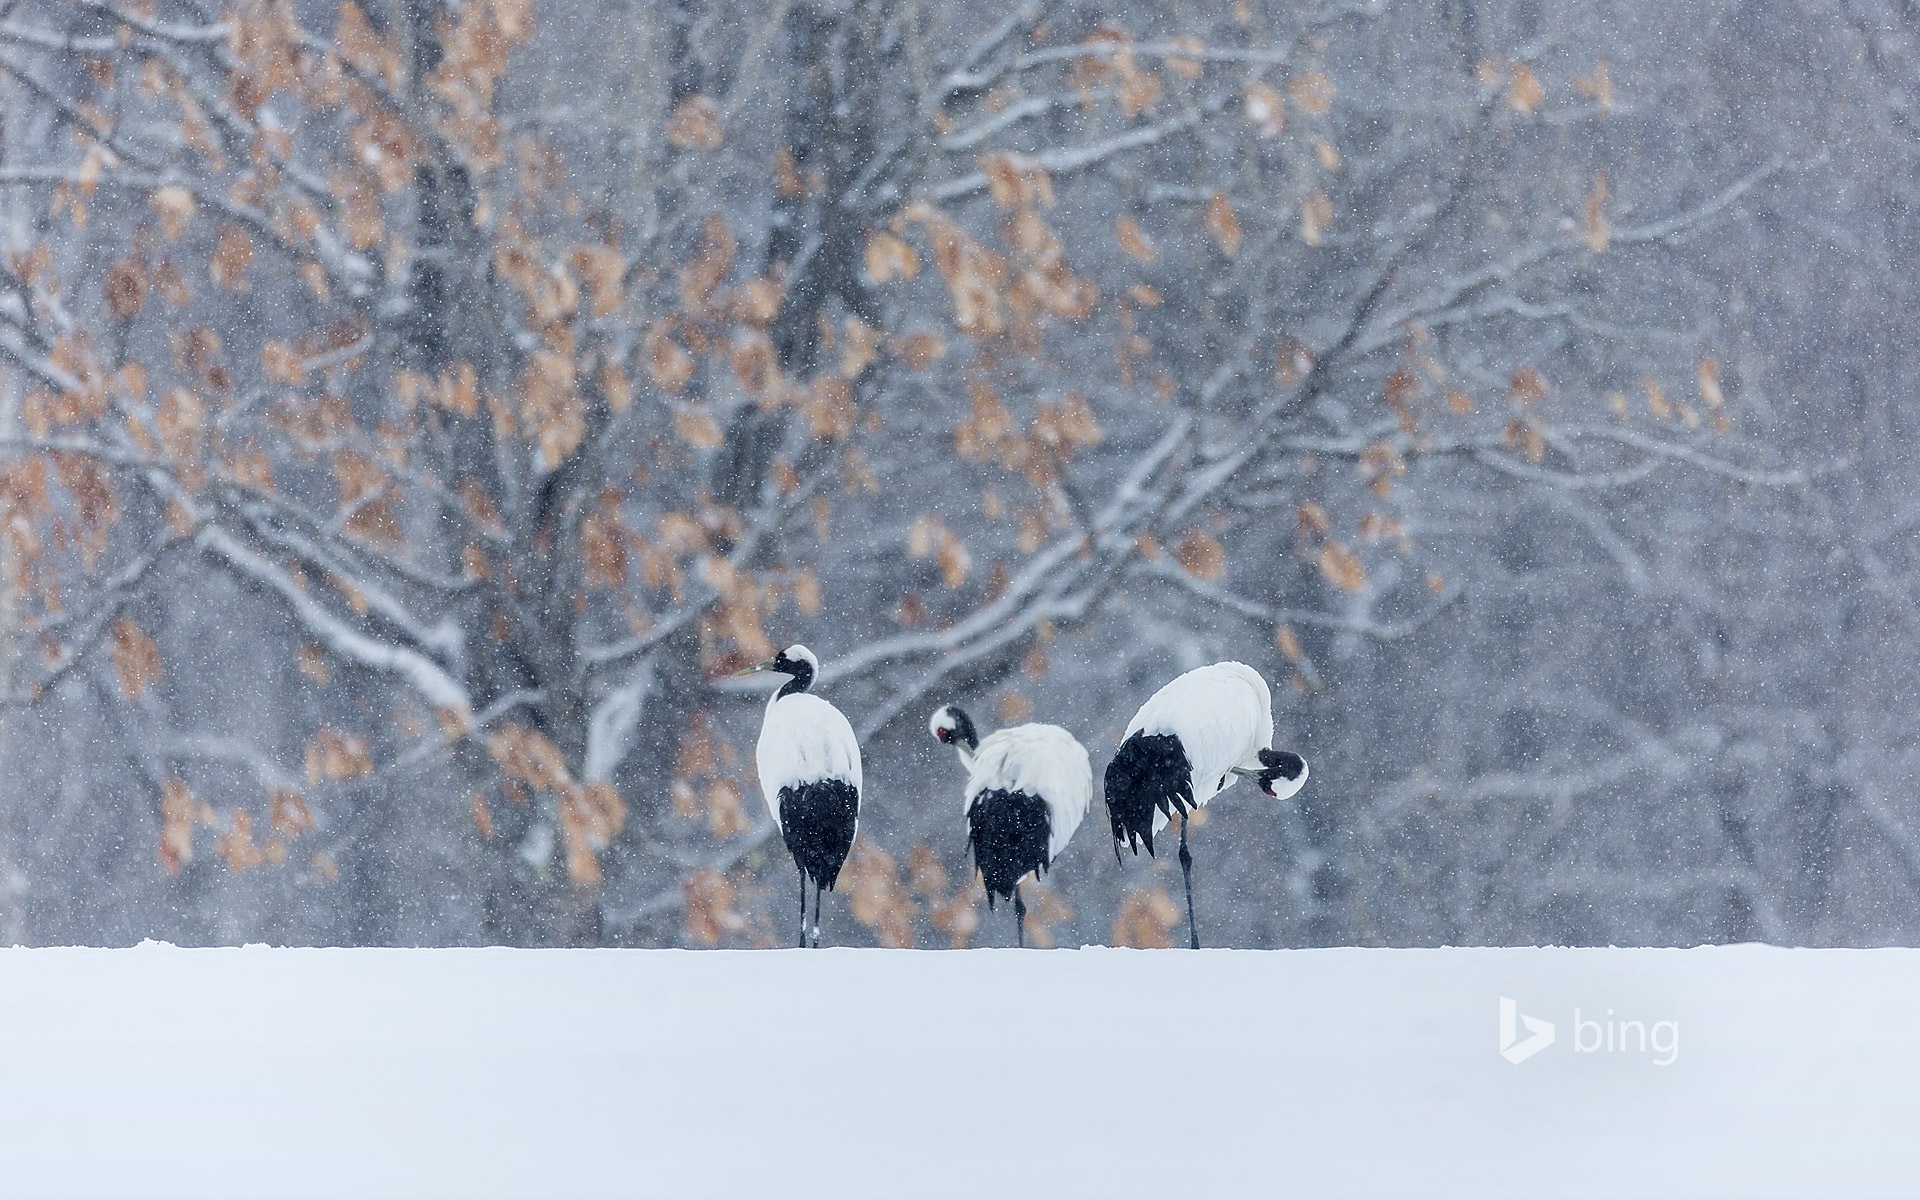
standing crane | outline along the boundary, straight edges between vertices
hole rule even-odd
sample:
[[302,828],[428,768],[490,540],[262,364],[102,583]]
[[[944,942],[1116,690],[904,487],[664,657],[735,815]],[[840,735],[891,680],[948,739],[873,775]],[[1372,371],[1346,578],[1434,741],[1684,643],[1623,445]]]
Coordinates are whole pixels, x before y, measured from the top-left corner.
[[953,748],[970,775],[963,791],[963,812],[968,822],[969,846],[984,883],[991,910],[997,897],[1011,898],[1016,919],[1017,943],[1023,947],[1026,910],[1019,883],[1029,875],[1044,874],[1062,851],[1090,807],[1093,783],[1090,759],[1084,747],[1067,730],[1051,724],[1025,724],[1002,729],[981,740],[967,712],[949,704],[933,713],[929,729],[938,741]]
[[862,763],[855,733],[845,716],[833,705],[808,691],[819,670],[818,660],[807,647],[795,643],[767,661],[736,673],[736,678],[768,670],[789,677],[769,701],[756,751],[756,762],[762,793],[800,875],[800,947],[807,947],[806,890],[810,880],[814,890],[813,946],[818,947],[821,889],[832,890],[851,850],[857,827],[862,781]]
[[1154,855],[1154,837],[1178,812],[1181,832],[1179,855],[1185,886],[1191,948],[1200,948],[1194,912],[1187,816],[1240,778],[1251,778],[1267,795],[1283,800],[1295,794],[1309,777],[1306,761],[1294,752],[1272,750],[1271,691],[1256,670],[1239,662],[1221,662],[1186,672],[1157,691],[1132,718],[1120,749],[1105,769],[1104,786],[1117,855],[1123,841],[1137,855],[1143,841],[1150,856]]

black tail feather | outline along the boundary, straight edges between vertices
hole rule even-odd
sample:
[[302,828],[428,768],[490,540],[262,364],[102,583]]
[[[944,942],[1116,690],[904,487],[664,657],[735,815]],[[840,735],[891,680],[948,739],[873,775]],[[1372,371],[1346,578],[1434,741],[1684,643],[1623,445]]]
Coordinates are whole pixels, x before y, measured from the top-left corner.
[[1044,800],[1027,792],[993,788],[977,795],[968,811],[970,848],[986,889],[991,911],[995,898],[1016,898],[1018,881],[1030,873],[1045,874],[1050,846],[1051,820]]
[[1143,842],[1150,857],[1154,856],[1153,825],[1156,812],[1169,817],[1186,814],[1194,805],[1190,762],[1178,738],[1171,734],[1150,734],[1142,732],[1130,736],[1106,767],[1104,791],[1117,852],[1122,841],[1137,855]]

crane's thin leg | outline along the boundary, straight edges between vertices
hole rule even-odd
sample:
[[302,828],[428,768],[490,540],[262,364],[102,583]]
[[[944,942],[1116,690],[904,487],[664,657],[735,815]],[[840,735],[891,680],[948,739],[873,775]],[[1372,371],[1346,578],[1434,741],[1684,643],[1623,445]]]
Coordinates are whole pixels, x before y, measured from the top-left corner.
[[1179,859],[1183,873],[1190,932],[1190,948],[1197,950],[1201,948],[1195,920],[1191,879],[1192,856],[1189,848],[1187,834],[1187,814],[1183,811],[1181,817],[1181,839],[1179,851]]
[[822,887],[820,883],[816,881],[814,891],[814,920],[812,934],[812,948],[818,948],[820,936],[820,914]]
[[799,867],[800,889],[800,907],[799,948],[807,948],[806,894],[806,887],[807,879],[805,869]]
[[1026,907],[1017,881],[1014,890],[1013,901],[1017,932],[1017,945],[1024,949],[1024,927],[1026,916]]

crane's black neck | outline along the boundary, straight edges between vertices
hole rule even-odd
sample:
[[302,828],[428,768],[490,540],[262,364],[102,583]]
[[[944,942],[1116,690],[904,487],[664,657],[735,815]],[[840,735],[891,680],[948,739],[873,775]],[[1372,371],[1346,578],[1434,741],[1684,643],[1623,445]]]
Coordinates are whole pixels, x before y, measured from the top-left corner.
[[953,744],[970,754],[978,750],[978,736],[976,728],[969,715],[957,705],[950,705],[949,709],[955,726],[952,736]]
[[814,680],[814,670],[813,665],[803,659],[791,659],[782,655],[776,662],[775,669],[789,676],[789,680],[776,694],[776,699],[805,692],[809,689]]

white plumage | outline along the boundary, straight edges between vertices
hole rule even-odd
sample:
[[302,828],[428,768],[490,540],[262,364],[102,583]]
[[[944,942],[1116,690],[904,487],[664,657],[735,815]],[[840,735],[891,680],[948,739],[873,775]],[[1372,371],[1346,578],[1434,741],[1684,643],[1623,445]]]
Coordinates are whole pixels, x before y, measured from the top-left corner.
[[1020,944],[1024,945],[1025,906],[1019,884],[1030,875],[1044,874],[1066,846],[1090,807],[1093,787],[1091,763],[1084,747],[1065,729],[1049,724],[1027,724],[1004,729],[980,740],[972,720],[958,706],[948,705],[933,713],[929,729],[939,741],[954,748],[970,776],[962,792],[969,846],[992,907],[996,897],[1010,897],[1013,903]]
[[807,692],[818,672],[818,660],[805,646],[796,644],[740,675],[771,670],[788,676],[788,682],[769,700],[755,756],[762,794],[800,874],[800,945],[807,945],[806,888],[810,880],[814,886],[813,944],[818,945],[820,892],[833,889],[856,836],[862,784],[862,761],[856,735],[848,720],[833,705]]
[[1004,728],[984,738],[971,760],[962,811],[969,814],[983,794],[996,789],[1033,795],[1044,802],[1049,818],[1048,861],[1058,857],[1089,810],[1093,792],[1091,761],[1085,749],[1070,732],[1058,726],[1038,723]]
[[860,791],[862,784],[862,763],[855,733],[848,719],[832,704],[810,693],[800,692],[770,698],[756,750],[756,765],[764,797],[775,822],[780,821],[779,791],[780,787],[822,780],[844,780]]
[[[1186,672],[1162,687],[1143,704],[1127,727],[1126,733],[1171,734],[1179,739],[1189,761],[1193,805],[1202,806],[1235,782],[1234,767],[1259,769],[1258,750],[1271,747],[1273,732],[1270,688],[1262,676],[1248,665],[1228,660]],[[1152,831],[1159,833],[1170,821],[1168,810],[1156,807]]]
[[1258,672],[1241,662],[1223,662],[1186,672],[1157,691],[1135,714],[1120,748],[1105,770],[1105,796],[1116,844],[1154,852],[1154,838],[1178,814],[1181,819],[1180,860],[1185,884],[1191,946],[1200,947],[1192,900],[1192,858],[1187,839],[1186,812],[1204,805],[1244,774],[1269,795],[1281,799],[1295,794],[1307,779],[1307,764],[1298,754],[1271,749],[1273,729],[1270,689]]

